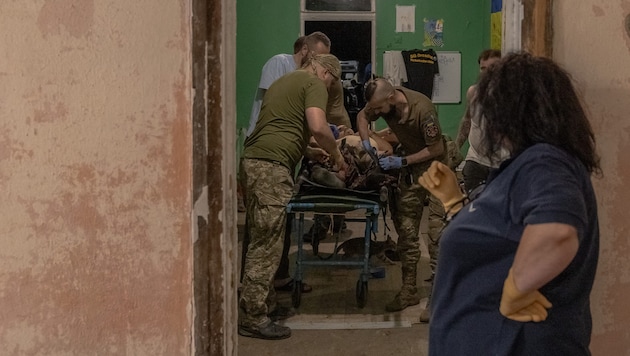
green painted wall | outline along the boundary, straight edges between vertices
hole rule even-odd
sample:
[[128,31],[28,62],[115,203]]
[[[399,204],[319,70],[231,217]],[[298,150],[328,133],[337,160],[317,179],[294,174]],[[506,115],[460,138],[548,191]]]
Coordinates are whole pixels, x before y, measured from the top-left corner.
[[236,65],[237,95],[237,133],[242,128],[247,129],[253,101],[263,65],[271,57],[280,53],[293,53],[293,43],[300,35],[300,0],[237,0],[237,51],[236,55],[237,61]]
[[[382,53],[387,50],[404,50],[418,48],[423,48],[423,18],[444,19],[444,46],[440,48],[432,48],[437,51],[460,51],[462,55],[462,98],[465,98],[466,89],[476,81],[478,74],[477,55],[490,45],[490,0],[471,1],[467,0],[442,0],[438,1],[418,0],[399,0],[395,2],[388,0],[376,0],[376,46],[377,74],[381,74],[382,66]],[[261,68],[268,58],[279,53],[291,53],[294,40],[300,35],[300,0],[237,0],[237,129],[247,128],[252,101],[259,80]],[[455,136],[459,122],[465,108],[465,102],[458,104],[438,104],[438,112],[443,129],[448,135]],[[396,5],[416,5],[416,33],[395,33],[395,9]]]
[[[395,2],[389,1],[376,1],[376,11],[377,67],[377,73],[382,74],[382,52],[389,50],[399,50],[422,49],[424,39],[423,18],[444,19],[443,47],[430,47],[437,51],[460,51],[462,55],[462,104],[443,104],[437,105],[439,118],[444,132],[454,137],[465,108],[465,93],[468,87],[476,81],[478,74],[477,58],[479,53],[490,44],[490,0],[473,1],[465,0],[442,0],[438,1],[416,0],[399,0]],[[395,33],[395,21],[396,5],[415,5],[416,26],[415,33]]]

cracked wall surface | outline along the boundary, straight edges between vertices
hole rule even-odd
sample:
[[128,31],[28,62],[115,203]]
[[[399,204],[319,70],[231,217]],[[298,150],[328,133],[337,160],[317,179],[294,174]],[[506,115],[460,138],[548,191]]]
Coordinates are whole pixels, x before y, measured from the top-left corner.
[[578,6],[568,1],[555,1],[553,18],[554,24],[553,58],[565,67],[573,76],[588,108],[596,136],[604,177],[593,179],[598,201],[600,229],[600,258],[591,303],[593,314],[593,326],[592,349],[594,355],[627,355],[630,348],[630,310],[627,306],[627,297],[630,292],[630,224],[627,217],[630,207],[630,161],[627,156],[630,151],[630,70],[630,35],[627,30],[627,19],[630,13],[630,1],[609,1],[585,0]]
[[187,354],[191,348],[191,195],[190,13],[188,1],[30,0],[0,2],[0,164],[0,355],[29,354],[97,354],[164,355]]

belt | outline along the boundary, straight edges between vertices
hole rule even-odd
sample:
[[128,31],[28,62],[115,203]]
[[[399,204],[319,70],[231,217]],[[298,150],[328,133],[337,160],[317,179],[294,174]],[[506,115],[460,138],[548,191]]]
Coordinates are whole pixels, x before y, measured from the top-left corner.
[[276,160],[274,160],[266,158],[248,158],[250,159],[263,161],[278,165],[285,166],[284,164]]

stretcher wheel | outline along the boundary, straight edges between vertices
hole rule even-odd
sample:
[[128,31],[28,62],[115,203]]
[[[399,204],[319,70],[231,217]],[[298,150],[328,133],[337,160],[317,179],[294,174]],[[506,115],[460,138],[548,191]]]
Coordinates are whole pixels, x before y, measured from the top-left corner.
[[294,280],[293,283],[292,299],[292,303],[294,308],[298,308],[299,307],[301,302],[302,286],[302,282],[300,281]]
[[357,305],[360,309],[361,308],[365,307],[367,301],[367,297],[368,287],[367,281],[362,281],[360,278],[357,282],[356,289],[356,297]]

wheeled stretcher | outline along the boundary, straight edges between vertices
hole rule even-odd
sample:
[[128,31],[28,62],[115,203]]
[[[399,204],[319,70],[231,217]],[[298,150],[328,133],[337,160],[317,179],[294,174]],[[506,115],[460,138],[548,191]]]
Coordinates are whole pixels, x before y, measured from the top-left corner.
[[[305,266],[353,266],[361,269],[359,278],[356,285],[356,300],[358,308],[362,308],[366,305],[368,288],[368,280],[370,276],[369,251],[372,233],[376,233],[378,229],[378,216],[384,203],[382,194],[371,192],[365,192],[346,189],[337,189],[311,184],[310,187],[315,189],[310,189],[294,196],[287,206],[288,217],[292,222],[292,230],[297,232],[297,250],[296,266],[292,296],[293,307],[299,307],[301,301],[302,283]],[[364,236],[365,246],[363,260],[315,259],[306,257],[304,251],[304,219],[305,213],[310,212],[320,214],[340,214],[362,209],[365,213],[364,217],[358,218],[345,218],[344,221],[365,222]],[[313,252],[317,255],[317,240],[313,236]]]

